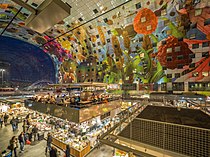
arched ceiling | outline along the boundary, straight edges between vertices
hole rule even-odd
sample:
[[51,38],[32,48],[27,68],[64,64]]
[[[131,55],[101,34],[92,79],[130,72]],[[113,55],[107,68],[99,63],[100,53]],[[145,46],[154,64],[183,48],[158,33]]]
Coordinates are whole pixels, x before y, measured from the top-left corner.
[[[133,78],[132,74],[138,73],[143,81],[145,77],[150,77],[154,74],[149,75],[147,74],[154,70],[153,65],[160,68],[161,65],[168,68],[160,53],[157,55],[158,50],[164,47],[165,40],[169,40],[168,36],[172,36],[176,39],[185,38],[190,45],[193,40],[202,40],[209,41],[210,37],[210,24],[209,0],[123,0],[63,0],[72,6],[71,15],[42,34],[37,33],[25,27],[24,21],[30,14],[30,12],[9,0],[0,0],[0,33],[3,32],[2,36],[8,36],[29,42],[40,47],[46,52],[56,57],[58,63],[63,63],[70,60],[77,64],[84,62],[91,56],[95,57],[97,63],[108,64],[108,70],[103,70],[111,72],[121,71],[120,78],[127,79]],[[128,64],[133,58],[138,57],[136,54],[142,52],[139,60],[140,64],[135,63],[135,65],[143,65],[149,63],[147,68],[138,67],[133,69],[134,65]],[[35,8],[41,4],[44,0],[27,0],[26,2]],[[164,74],[155,74],[156,79],[152,78],[148,81],[155,82]],[[178,61],[175,65],[168,67],[174,69],[182,62]],[[5,29],[13,17],[14,19],[5,31]],[[147,51],[149,53],[143,53],[142,48]],[[184,63],[188,64],[192,61],[189,60]],[[72,70],[75,76],[76,69]],[[14,18],[18,11],[21,12]],[[142,61],[146,57],[148,61]],[[162,47],[160,47],[163,40]],[[148,51],[152,48],[152,51]],[[66,63],[64,64],[71,65]]]

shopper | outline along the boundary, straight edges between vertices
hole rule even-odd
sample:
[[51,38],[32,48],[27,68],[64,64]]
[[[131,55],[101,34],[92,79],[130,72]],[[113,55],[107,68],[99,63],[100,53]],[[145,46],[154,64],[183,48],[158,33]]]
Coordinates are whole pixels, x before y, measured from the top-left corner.
[[15,126],[18,131],[19,120],[17,116],[15,119]]
[[33,135],[34,137],[34,141],[36,141],[38,132],[38,128],[36,126],[35,124],[32,130]]
[[21,132],[21,133],[18,137],[19,142],[20,146],[20,150],[21,152],[24,151],[25,139],[24,132]]
[[49,149],[49,153],[51,149],[52,137],[50,133],[48,133],[47,138],[47,146],[45,152],[46,154]]
[[51,150],[50,151],[50,157],[57,157],[57,149],[56,148],[52,146]]
[[[14,151],[14,156],[15,157],[17,157],[17,153],[18,143],[16,136],[15,137],[14,135],[10,141],[10,149],[12,154],[13,154]],[[13,155],[12,155],[12,156],[13,156]]]
[[3,115],[1,115],[0,118],[0,126],[2,129],[3,121]]
[[31,126],[30,125],[28,130],[27,131],[28,135],[28,139],[31,143],[32,141],[32,133],[33,135],[32,131],[33,127]]
[[4,125],[6,126],[9,118],[9,114],[8,116],[5,112],[4,119]]
[[16,129],[16,121],[14,117],[13,117],[10,122],[11,126],[12,126],[12,130],[15,131]]
[[66,157],[70,157],[70,146],[68,145],[66,145],[65,156]]

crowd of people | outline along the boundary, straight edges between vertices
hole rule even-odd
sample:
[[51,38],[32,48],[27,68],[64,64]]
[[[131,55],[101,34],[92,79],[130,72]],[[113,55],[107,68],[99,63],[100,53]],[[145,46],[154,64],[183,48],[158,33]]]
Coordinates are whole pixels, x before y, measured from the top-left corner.
[[[9,155],[13,157],[17,157],[19,156],[18,151],[19,149],[19,153],[23,153],[24,151],[25,145],[29,145],[33,142],[40,140],[39,137],[40,139],[39,131],[37,126],[32,124],[31,121],[31,116],[29,113],[25,118],[21,124],[22,124],[22,131],[18,136],[14,136],[9,140],[8,144],[7,149],[10,150]],[[0,116],[0,124],[2,128],[4,124],[6,128],[9,123],[10,123],[12,127],[12,131],[20,131],[20,128],[18,128],[18,125],[20,122],[17,117],[11,117],[6,113]],[[45,153],[50,155],[50,157],[59,157],[60,152],[59,152],[57,148],[52,145],[52,135],[49,133],[48,132],[47,139],[47,144],[46,146]],[[65,157],[70,157],[70,147],[68,144],[66,147],[65,153]],[[2,157],[2,154],[6,153],[6,151],[1,152],[0,150],[0,157]]]

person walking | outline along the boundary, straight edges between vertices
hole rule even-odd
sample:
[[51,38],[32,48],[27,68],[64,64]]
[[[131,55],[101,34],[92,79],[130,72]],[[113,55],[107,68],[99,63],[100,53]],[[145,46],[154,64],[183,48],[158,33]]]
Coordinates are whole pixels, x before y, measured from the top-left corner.
[[15,126],[18,131],[19,120],[17,116],[15,119]]
[[47,146],[45,152],[47,155],[48,149],[50,153],[52,140],[52,136],[49,132],[48,134],[47,137]]
[[66,157],[70,157],[70,146],[68,145],[66,145],[65,156]]
[[9,118],[9,114],[8,116],[5,112],[4,119],[4,125],[6,126]]
[[21,152],[24,151],[25,140],[24,133],[25,132],[21,132],[21,133],[18,137],[19,142],[20,146],[20,150]]
[[10,122],[11,126],[12,126],[12,130],[15,131],[16,129],[16,122],[14,117],[13,117]]
[[3,123],[3,115],[1,115],[0,118],[0,126],[2,129]]
[[[13,136],[12,139],[10,140],[10,149],[11,149],[11,153],[13,154],[14,151],[14,157],[17,157],[17,148],[18,148],[18,142],[16,136]],[[13,155],[12,156],[13,156]]]

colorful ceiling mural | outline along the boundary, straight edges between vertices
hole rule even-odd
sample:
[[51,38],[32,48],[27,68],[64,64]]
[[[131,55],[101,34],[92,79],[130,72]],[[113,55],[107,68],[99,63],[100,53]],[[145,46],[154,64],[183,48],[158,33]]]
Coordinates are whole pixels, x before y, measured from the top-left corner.
[[[8,0],[3,0],[0,4],[0,33],[4,36],[8,36],[29,42],[42,48],[45,52],[50,54],[54,60],[59,70],[58,76],[59,82],[63,83],[91,81],[113,83],[131,83],[138,81],[145,83],[177,82],[194,81],[205,81],[210,80],[210,50],[209,46],[210,38],[210,2],[206,0],[104,0],[64,0],[72,6],[71,15],[47,31],[43,35],[26,28],[24,21],[31,13],[23,8]],[[29,0],[25,1],[36,9],[44,0]],[[8,25],[13,18],[12,24]]]

